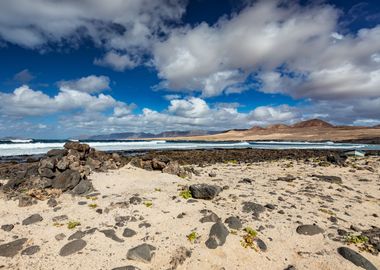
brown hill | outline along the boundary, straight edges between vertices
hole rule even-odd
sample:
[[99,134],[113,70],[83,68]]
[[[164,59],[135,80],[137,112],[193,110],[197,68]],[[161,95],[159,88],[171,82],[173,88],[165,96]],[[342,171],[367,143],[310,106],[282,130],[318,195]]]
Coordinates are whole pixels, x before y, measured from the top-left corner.
[[290,128],[290,126],[283,124],[272,124],[274,125],[270,125],[265,129],[269,130],[273,130],[286,129]]
[[332,128],[335,127],[331,124],[322,120],[318,119],[312,119],[310,120],[302,121],[291,126],[294,128],[328,128]]

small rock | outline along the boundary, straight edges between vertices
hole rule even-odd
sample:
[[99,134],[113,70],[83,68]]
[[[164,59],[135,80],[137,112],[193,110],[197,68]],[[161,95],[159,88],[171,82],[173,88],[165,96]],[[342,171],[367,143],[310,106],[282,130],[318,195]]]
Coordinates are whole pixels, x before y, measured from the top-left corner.
[[222,190],[222,188],[218,186],[209,185],[207,184],[194,184],[189,187],[189,189],[191,193],[193,198],[197,199],[201,199],[210,200],[212,199],[219,194]]
[[232,216],[230,217],[228,217],[225,221],[230,229],[238,230],[242,228],[242,224],[239,218]]
[[23,195],[19,197],[19,202],[18,206],[21,207],[25,207],[33,205],[33,198],[29,196],[25,196]]
[[259,204],[251,202],[243,202],[243,212],[250,213],[248,212],[253,212],[253,214],[257,219],[261,213],[265,211],[265,207]]
[[212,213],[209,215],[201,218],[200,221],[201,223],[212,222],[214,223],[220,221],[220,218],[214,213],[210,211]]
[[61,241],[61,240],[65,239],[66,235],[62,233],[61,233],[57,235],[56,234],[55,238],[57,241]]
[[108,230],[103,230],[99,231],[102,232],[106,237],[111,239],[117,242],[124,242],[124,240],[119,238],[119,237],[116,236],[116,234],[115,230],[111,229],[106,229]]
[[47,205],[50,207],[55,207],[59,204],[58,203],[54,198],[50,198],[47,202]]
[[137,232],[131,229],[127,228],[125,228],[123,233],[123,237],[132,237],[137,234]]
[[36,223],[41,221],[44,219],[38,214],[35,214],[31,215],[31,216],[27,218],[22,221],[22,225],[28,225]]
[[78,252],[84,248],[87,244],[84,240],[80,239],[78,239],[68,243],[62,247],[59,253],[60,256],[68,256]]
[[153,246],[145,243],[128,250],[127,257],[128,259],[133,260],[139,261],[143,262],[148,263],[150,262],[155,253],[153,251],[157,249]]
[[12,224],[4,224],[6,225],[2,225],[1,228],[3,230],[7,232],[12,231],[14,227],[14,225]]
[[78,239],[82,239],[86,234],[87,233],[80,231],[78,231],[76,232],[70,236],[69,237],[68,239],[69,241]]
[[312,236],[313,235],[320,234],[324,232],[325,231],[316,225],[301,225],[297,227],[296,232],[299,234]]
[[31,246],[25,249],[21,252],[21,255],[26,255],[30,256],[35,254],[40,251],[40,246],[36,245],[32,246]]
[[111,269],[113,270],[141,270],[140,268],[130,265],[126,266],[124,266]]
[[14,241],[4,244],[0,245],[0,257],[13,257],[18,254],[18,252],[22,250],[24,244],[27,240],[27,238],[21,238],[23,239],[18,239]]
[[256,244],[262,252],[263,252],[267,251],[267,247],[264,241],[259,238],[255,238],[254,240]]
[[216,222],[211,228],[209,235],[209,237],[205,244],[210,249],[215,249],[219,246],[225,245],[224,244],[229,233],[228,229],[227,229],[223,223],[219,222]]
[[339,247],[338,250],[337,250],[340,255],[347,260],[348,260],[357,266],[361,267],[367,270],[377,270],[377,268],[369,261],[364,257],[355,251],[349,248],[345,247]]

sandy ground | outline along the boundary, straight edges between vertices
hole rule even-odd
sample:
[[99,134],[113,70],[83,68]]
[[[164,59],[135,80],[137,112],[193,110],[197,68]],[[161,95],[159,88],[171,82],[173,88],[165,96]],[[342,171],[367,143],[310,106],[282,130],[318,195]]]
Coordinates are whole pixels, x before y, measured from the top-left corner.
[[[176,269],[284,269],[289,265],[294,265],[298,269],[363,269],[342,258],[335,249],[346,244],[332,240],[337,234],[337,228],[348,230],[352,224],[362,229],[368,229],[372,226],[380,226],[380,218],[372,215],[380,212],[380,158],[368,158],[357,162],[363,164],[367,161],[375,171],[361,170],[354,170],[350,167],[319,167],[311,163],[283,161],[248,164],[219,164],[197,169],[201,174],[188,179],[158,172],[152,172],[128,166],[116,171],[92,174],[91,178],[99,195],[90,198],[82,197],[75,197],[65,194],[58,198],[58,208],[50,208],[44,200],[35,205],[23,208],[18,207],[16,201],[6,201],[1,198],[0,209],[0,224],[15,224],[14,229],[10,232],[0,231],[0,245],[12,241],[16,238],[29,238],[24,246],[39,245],[42,250],[31,256],[17,254],[12,258],[0,257],[0,269],[109,269],[129,265],[133,265],[142,269],[170,269],[172,260],[179,255],[179,248],[184,247],[193,253]],[[241,242],[244,231],[239,231],[235,234],[230,233],[224,245],[215,249],[208,249],[205,245],[212,223],[200,223],[203,209],[211,210],[224,221],[227,217],[238,216],[243,222],[243,227],[249,226],[257,230],[262,226],[257,235],[266,243],[268,250],[264,252],[242,247]],[[226,188],[212,201],[199,200],[192,202],[178,196],[183,185],[189,185],[196,183],[205,183],[218,185]],[[67,238],[78,230],[84,230],[97,227],[95,233],[84,236],[87,246],[78,253],[65,257],[59,256],[60,249],[68,242]],[[157,247],[155,255],[149,264],[126,259],[127,250],[144,242]],[[257,219],[253,218],[251,213],[242,212],[242,202],[253,202],[265,205],[269,203],[275,205],[275,210],[268,209]],[[307,236],[296,233],[296,227],[300,224],[316,224],[326,231],[322,234]],[[342,185],[316,181],[311,174],[340,176],[343,181]],[[22,220],[35,213],[40,214],[44,219],[40,222],[26,226],[21,224]],[[134,216],[138,221],[129,222],[123,227],[117,227],[115,219],[121,216]],[[115,229],[115,234],[125,242],[117,242],[107,237],[99,230]],[[380,258],[363,251],[364,256],[380,269]],[[290,174],[298,178],[292,182],[276,181],[277,177]],[[129,239],[122,236],[125,227],[135,230],[137,234]],[[69,219],[59,222],[64,226],[54,226],[53,217],[67,215]],[[137,195],[142,198],[143,203],[136,205],[128,204],[130,198]],[[186,236],[194,230],[200,237],[192,244]],[[68,221],[78,221],[82,224],[74,229],[67,229]],[[65,239],[58,241],[55,236],[62,233],[66,235]],[[252,183],[238,183],[244,178],[253,179]],[[329,220],[331,215],[336,215],[338,222],[334,223]],[[144,205],[145,200],[152,202],[151,208]],[[215,172],[217,177],[208,177],[209,172]],[[95,211],[100,208],[104,211],[101,215]],[[97,204],[96,209],[91,208],[88,204]],[[177,218],[180,213],[184,213],[183,218]],[[349,245],[351,249],[358,250],[355,246]],[[148,228],[141,224],[151,224]],[[332,201],[328,200],[326,196],[331,196]],[[84,200],[87,204],[79,205]],[[359,179],[369,180],[364,182]]]
[[255,141],[260,140],[269,141],[273,140],[286,141],[338,141],[374,139],[378,140],[380,137],[380,128],[369,128],[347,127],[342,127],[326,128],[316,127],[314,128],[297,128],[275,129],[253,130],[238,131],[234,130],[228,132],[211,135],[184,137],[154,138],[153,140],[161,139],[164,140],[184,140],[215,141]]

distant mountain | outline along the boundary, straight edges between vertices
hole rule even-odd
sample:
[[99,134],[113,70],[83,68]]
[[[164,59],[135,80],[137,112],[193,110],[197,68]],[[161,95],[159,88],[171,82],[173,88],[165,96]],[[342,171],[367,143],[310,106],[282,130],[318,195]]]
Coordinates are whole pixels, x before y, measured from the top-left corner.
[[212,131],[196,130],[193,130],[189,131],[170,131],[162,132],[157,134],[140,132],[140,133],[129,132],[98,135],[90,136],[85,139],[92,140],[121,140],[136,139],[159,138],[182,137],[197,136],[208,135],[212,135],[224,132],[225,131]]
[[271,125],[266,128],[268,130],[275,130],[282,129],[286,129],[290,128],[290,126],[283,124],[273,124],[275,125]]
[[324,128],[332,128],[335,126],[331,124],[322,120],[318,119],[312,119],[310,120],[302,121],[291,126],[294,128],[309,128],[313,127]]

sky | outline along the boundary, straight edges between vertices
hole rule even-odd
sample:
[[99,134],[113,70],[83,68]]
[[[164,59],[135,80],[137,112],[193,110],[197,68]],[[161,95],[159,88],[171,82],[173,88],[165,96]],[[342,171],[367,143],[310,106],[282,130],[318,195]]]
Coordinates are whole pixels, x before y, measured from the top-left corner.
[[0,2],[0,137],[64,138],[87,135],[123,132],[159,132],[173,130],[223,130],[281,123],[289,124],[306,119],[319,118],[335,124],[370,126],[380,124],[380,6],[377,0],[367,1],[332,0],[328,1],[239,0],[68,0],[5,0]]

